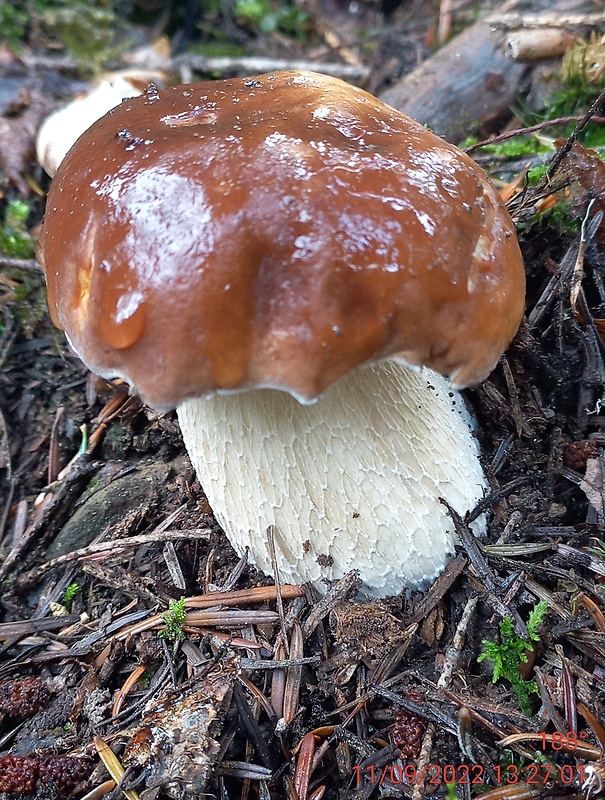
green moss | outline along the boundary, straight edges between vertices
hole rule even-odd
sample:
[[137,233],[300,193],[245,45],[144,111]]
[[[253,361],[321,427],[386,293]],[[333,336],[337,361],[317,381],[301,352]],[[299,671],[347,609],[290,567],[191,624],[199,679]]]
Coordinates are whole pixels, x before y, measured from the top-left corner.
[[128,46],[127,42],[116,45],[116,33],[118,26],[118,20],[109,0],[97,0],[93,3],[82,0],[64,0],[45,12],[42,17],[45,26],[58,36],[71,56],[80,64],[83,71],[99,72],[103,64],[115,57]]
[[16,325],[22,330],[26,337],[32,336],[38,325],[47,313],[47,297],[45,281],[42,273],[31,273],[20,270],[5,269],[4,274],[12,280],[14,297],[10,302],[11,313]]
[[540,213],[538,220],[542,225],[556,228],[561,234],[576,235],[580,233],[582,221],[577,215],[572,212],[570,200],[560,200],[551,208],[549,208]]
[[602,88],[605,60],[605,46],[602,42],[600,36],[593,34],[589,40],[578,40],[574,46],[569,49],[563,58],[561,71],[558,77],[558,88],[553,95],[549,110],[548,117],[555,117],[578,114],[585,112],[600,92]]
[[486,145],[482,148],[482,152],[492,154],[498,157],[515,158],[545,153],[552,149],[533,135],[520,135],[513,138],[497,143]]
[[25,38],[28,24],[28,15],[25,7],[18,3],[5,2],[0,2],[0,40],[10,48],[16,51],[20,51]]
[[[588,148],[599,150],[603,150],[605,147],[605,124],[594,124],[588,126],[580,137],[582,144]],[[601,151],[599,154],[604,159],[605,154]]]
[[500,643],[493,642],[488,640],[483,640],[483,651],[477,660],[481,662],[487,659],[493,661],[493,684],[502,678],[510,681],[519,701],[522,711],[528,716],[532,715],[531,696],[538,692],[535,682],[522,679],[520,671],[521,664],[528,662],[527,651],[534,651],[532,642],[539,641],[538,628],[542,623],[548,607],[548,602],[543,600],[536,604],[530,613],[527,623],[528,639],[522,639],[515,633],[512,620],[508,617],[503,618],[499,624],[500,636]]
[[34,30],[51,41],[57,40],[64,45],[69,55],[79,62],[84,71],[98,72],[102,64],[118,55],[129,43],[116,46],[116,33],[121,25],[114,7],[114,0],[10,0],[0,0],[0,40],[19,52],[27,44],[30,33]]
[[276,31],[280,31],[303,42],[307,38],[309,25],[309,16],[306,12],[289,2],[276,2],[272,0],[235,0],[235,16],[245,24],[265,34],[270,34]]
[[[601,37],[594,35],[588,41],[580,40],[564,55],[560,72],[555,78],[555,87],[550,96],[547,107],[539,114],[522,105],[516,109],[516,114],[523,126],[530,126],[547,120],[570,117],[580,117],[587,112],[602,90],[605,73],[605,46],[601,41]],[[605,146],[605,126],[601,124],[590,124],[580,134],[579,141],[589,147]],[[548,130],[548,134],[556,138],[565,138],[570,135],[576,126],[575,122],[560,124]]]
[[132,445],[132,435],[129,426],[115,425],[110,425],[107,430],[104,437],[104,447],[107,452],[111,452],[119,456],[127,452]]
[[544,178],[546,174],[548,168],[546,164],[543,164],[530,168],[527,174],[527,181],[530,187],[537,186]]
[[30,235],[25,224],[30,211],[29,204],[20,200],[10,200],[5,209],[3,222],[0,226],[0,251],[10,258],[32,258],[35,251],[35,239]]
[[245,48],[228,41],[210,41],[202,44],[192,45],[189,49],[190,53],[204,56],[208,58],[223,57],[239,57],[245,55]]
[[178,600],[170,600],[168,610],[162,614],[162,621],[166,627],[158,632],[159,638],[164,638],[174,642],[182,640],[185,636],[183,629],[183,625],[186,618],[185,597],[182,597]]

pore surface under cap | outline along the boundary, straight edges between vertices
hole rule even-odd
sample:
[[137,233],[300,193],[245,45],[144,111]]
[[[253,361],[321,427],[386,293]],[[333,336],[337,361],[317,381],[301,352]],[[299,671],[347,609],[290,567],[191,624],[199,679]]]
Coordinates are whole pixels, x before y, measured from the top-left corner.
[[73,146],[52,183],[38,254],[47,274],[51,312],[85,362],[100,375],[125,377],[155,407],[171,407],[192,396],[257,387],[281,388],[306,401],[360,364],[395,356],[410,364],[425,364],[453,378],[457,386],[479,381],[490,371],[515,332],[523,307],[523,268],[512,225],[497,194],[478,167],[464,154],[365,92],[336,79],[311,73],[288,72],[156,90],[126,102],[94,124]]

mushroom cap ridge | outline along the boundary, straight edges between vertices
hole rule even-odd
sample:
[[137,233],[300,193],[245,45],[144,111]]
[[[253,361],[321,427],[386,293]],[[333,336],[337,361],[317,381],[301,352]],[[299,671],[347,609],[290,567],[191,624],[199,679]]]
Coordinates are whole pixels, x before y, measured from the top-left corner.
[[393,358],[411,365],[426,365],[448,376],[459,387],[480,381],[489,373],[515,333],[523,311],[524,271],[513,225],[499,197],[479,167],[462,152],[362,90],[334,78],[308,72],[280,72],[249,78],[207,82],[161,90],[150,87],[142,96],[128,100],[91,126],[78,140],[60,166],[50,191],[37,255],[47,274],[51,314],[86,364],[99,375],[124,377],[152,407],[170,408],[191,397],[263,387],[282,389],[307,403],[357,365]]

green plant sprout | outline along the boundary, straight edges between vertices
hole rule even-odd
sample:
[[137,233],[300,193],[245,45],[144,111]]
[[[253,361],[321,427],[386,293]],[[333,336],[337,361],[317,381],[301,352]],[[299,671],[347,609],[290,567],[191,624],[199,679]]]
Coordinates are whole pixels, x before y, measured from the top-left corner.
[[536,604],[530,613],[527,622],[528,639],[522,639],[515,633],[511,617],[504,617],[499,624],[501,642],[499,644],[488,640],[483,640],[483,651],[478,658],[478,663],[488,659],[494,664],[492,682],[496,683],[500,678],[505,678],[510,681],[519,701],[522,710],[528,717],[533,714],[531,706],[531,695],[539,692],[535,681],[523,679],[520,672],[520,664],[528,662],[528,651],[533,651],[532,642],[540,640],[537,630],[543,621],[548,605],[547,601],[543,600]]
[[87,426],[84,424],[80,427],[80,431],[82,435],[81,442],[77,453],[78,457],[82,456],[86,451],[88,447],[89,441],[88,431]]
[[61,603],[66,609],[69,612],[71,612],[73,599],[80,590],[80,585],[76,582],[72,582],[66,589],[62,598]]
[[175,642],[183,640],[185,636],[183,629],[183,625],[186,618],[185,597],[182,597],[178,600],[170,600],[168,610],[160,616],[166,628],[159,631],[159,637]]

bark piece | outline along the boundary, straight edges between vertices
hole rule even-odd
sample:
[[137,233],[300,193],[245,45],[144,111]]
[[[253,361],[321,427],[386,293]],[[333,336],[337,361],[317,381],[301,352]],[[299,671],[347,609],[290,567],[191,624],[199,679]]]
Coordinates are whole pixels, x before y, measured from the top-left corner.
[[533,30],[522,30],[516,31],[507,37],[505,49],[507,54],[516,61],[528,63],[548,60],[562,56],[573,43],[575,38],[571,32],[561,28],[545,28]]
[[155,464],[143,465],[135,471],[118,478],[96,492],[76,510],[46,552],[46,558],[51,559],[89,545],[102,531],[119,524],[129,512],[146,504],[155,502],[161,487],[165,482],[170,469],[167,464]]
[[499,120],[509,114],[520,83],[526,71],[527,67],[503,54],[503,32],[494,31],[488,23],[480,22],[466,29],[415,70],[380,96],[383,101],[404,112],[452,142],[458,142],[476,127],[494,127]]

